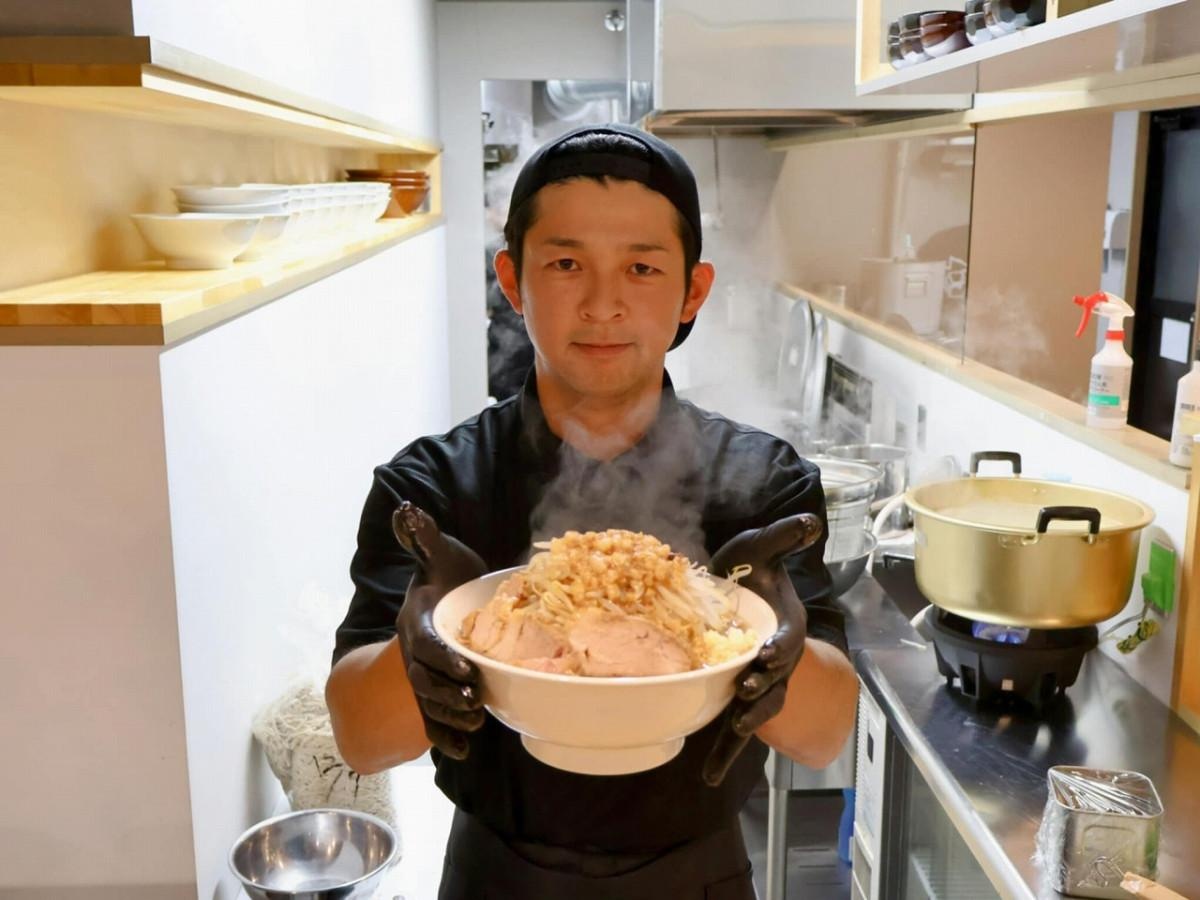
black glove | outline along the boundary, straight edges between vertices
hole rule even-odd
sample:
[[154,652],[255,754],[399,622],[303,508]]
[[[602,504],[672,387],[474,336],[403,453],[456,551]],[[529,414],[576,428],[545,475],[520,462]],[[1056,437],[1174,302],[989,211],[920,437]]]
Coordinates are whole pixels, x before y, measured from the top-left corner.
[[438,602],[455,587],[487,573],[486,565],[478,555],[454,538],[443,534],[429,515],[411,503],[403,502],[392,515],[393,530],[400,544],[416,558],[419,567],[411,582],[396,621],[397,633],[409,680],[424,720],[426,735],[434,746],[452,759],[465,760],[469,749],[467,733],[481,728],[484,718],[479,673],[475,665],[448,647],[435,631],[432,620],[433,611]]
[[763,645],[754,661],[738,675],[734,697],[724,713],[724,721],[703,768],[703,779],[711,786],[719,785],[753,733],[783,708],[788,679],[803,654],[807,623],[806,612],[783,565],[784,557],[809,547],[821,537],[823,526],[819,516],[805,513],[788,517],[763,528],[744,531],[723,545],[713,557],[708,568],[715,575],[726,577],[739,565],[751,565],[751,572],[737,582],[765,600],[775,612],[779,628]]

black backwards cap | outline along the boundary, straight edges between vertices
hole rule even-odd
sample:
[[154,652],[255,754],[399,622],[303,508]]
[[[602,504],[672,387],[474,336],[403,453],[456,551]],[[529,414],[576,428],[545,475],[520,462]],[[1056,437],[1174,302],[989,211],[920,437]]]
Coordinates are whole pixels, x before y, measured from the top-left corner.
[[[604,176],[638,182],[663,195],[674,205],[694,233],[698,253],[701,245],[701,224],[698,191],[693,173],[684,158],[666,142],[641,130],[617,124],[591,125],[577,128],[542,146],[526,161],[514,185],[509,206],[509,218],[545,185],[580,176]],[[633,139],[647,150],[647,159],[637,158],[619,149],[597,152],[562,152],[561,145],[568,140],[590,134],[614,134]],[[670,349],[678,347],[692,330],[694,320],[680,324]]]

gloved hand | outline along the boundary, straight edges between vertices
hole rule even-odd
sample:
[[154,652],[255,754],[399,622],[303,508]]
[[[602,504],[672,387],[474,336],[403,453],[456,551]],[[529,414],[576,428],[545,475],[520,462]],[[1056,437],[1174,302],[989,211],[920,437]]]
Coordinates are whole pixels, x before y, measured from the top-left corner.
[[487,572],[486,565],[476,553],[452,537],[443,534],[430,516],[421,509],[406,501],[397,508],[392,517],[393,530],[400,544],[414,556],[420,566],[413,578],[396,621],[397,633],[408,676],[424,721],[426,735],[434,746],[453,759],[465,760],[469,749],[467,734],[480,728],[484,721],[479,672],[474,664],[448,647],[435,631],[432,620],[433,608],[452,589]]
[[806,612],[783,565],[783,558],[813,545],[824,531],[820,517],[806,513],[788,517],[763,528],[744,531],[723,545],[712,558],[708,568],[715,575],[726,577],[739,565],[751,565],[751,572],[737,582],[765,600],[775,612],[779,630],[763,644],[755,660],[738,675],[735,696],[724,713],[724,721],[703,768],[703,779],[711,786],[719,785],[733,762],[757,729],[783,709],[788,679],[802,656],[807,626]]

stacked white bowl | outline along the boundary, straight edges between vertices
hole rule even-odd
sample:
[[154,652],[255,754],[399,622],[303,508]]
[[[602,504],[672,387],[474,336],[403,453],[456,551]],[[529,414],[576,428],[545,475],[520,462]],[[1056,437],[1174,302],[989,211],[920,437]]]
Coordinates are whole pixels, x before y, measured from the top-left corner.
[[360,228],[378,219],[387,208],[390,196],[387,184],[335,182],[297,185],[250,183],[234,186],[189,185],[173,187],[180,214],[169,215],[137,214],[132,217],[147,242],[165,257],[168,269],[209,269],[230,267],[234,260],[258,260],[296,242]]
[[374,184],[343,182],[332,182],[297,185],[291,185],[290,209],[299,214],[300,234],[309,237],[366,225],[379,219],[387,208],[390,196],[387,184]]

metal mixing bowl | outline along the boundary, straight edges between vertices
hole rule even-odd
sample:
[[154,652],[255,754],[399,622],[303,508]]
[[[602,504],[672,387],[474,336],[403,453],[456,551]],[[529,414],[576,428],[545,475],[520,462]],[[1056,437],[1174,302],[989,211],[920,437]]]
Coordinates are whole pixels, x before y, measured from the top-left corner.
[[832,577],[832,598],[837,598],[849,590],[865,571],[869,558],[876,548],[877,540],[874,534],[868,530],[863,530],[859,549],[855,554],[839,558],[830,558],[825,560],[825,564]]
[[337,809],[315,809],[290,813],[263,821],[246,831],[234,844],[229,857],[230,866],[248,895],[256,900],[346,900],[371,897],[388,868],[397,858],[399,845],[394,831],[382,820],[364,813]]

